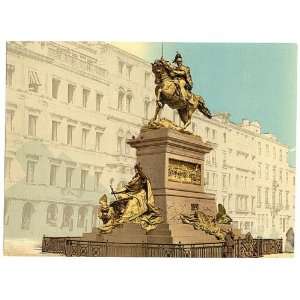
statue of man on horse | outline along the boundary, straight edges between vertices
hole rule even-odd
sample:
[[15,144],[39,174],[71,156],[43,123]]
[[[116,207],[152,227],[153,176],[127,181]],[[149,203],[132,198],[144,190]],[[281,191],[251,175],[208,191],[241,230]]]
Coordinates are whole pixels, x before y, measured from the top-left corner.
[[157,99],[157,104],[155,114],[152,122],[157,120],[158,115],[166,103],[171,109],[177,109],[180,118],[184,125],[182,129],[186,129],[191,123],[191,118],[196,109],[197,109],[210,119],[212,116],[203,99],[200,95],[196,95],[192,93],[193,83],[189,67],[182,64],[183,63],[181,54],[177,52],[172,64],[162,58],[155,61],[152,65],[152,71],[155,76],[155,81],[156,85],[155,92]]

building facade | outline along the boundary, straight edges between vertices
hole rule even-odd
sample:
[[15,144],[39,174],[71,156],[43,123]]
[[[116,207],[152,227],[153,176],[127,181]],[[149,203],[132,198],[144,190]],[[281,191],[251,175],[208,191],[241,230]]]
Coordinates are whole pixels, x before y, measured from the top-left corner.
[[[6,97],[5,199],[5,239],[17,238],[40,239],[43,234],[76,236],[91,230],[97,223],[97,206],[99,197],[104,193],[110,193],[110,186],[117,188],[132,178],[136,152],[126,144],[126,140],[139,134],[139,130],[153,115],[155,107],[154,82],[150,64],[142,59],[106,43],[55,42],[12,42],[7,44]],[[206,190],[216,194],[217,202],[222,203],[233,218],[235,225],[245,232],[251,231],[254,236],[269,237],[284,236],[289,227],[293,227],[295,170],[287,164],[288,148],[278,142],[274,136],[262,133],[259,123],[245,120],[240,124],[231,123],[228,113],[218,113],[210,120],[195,112],[191,129],[211,144],[214,150],[206,157]],[[176,123],[180,123],[178,114],[166,108],[163,114]]]

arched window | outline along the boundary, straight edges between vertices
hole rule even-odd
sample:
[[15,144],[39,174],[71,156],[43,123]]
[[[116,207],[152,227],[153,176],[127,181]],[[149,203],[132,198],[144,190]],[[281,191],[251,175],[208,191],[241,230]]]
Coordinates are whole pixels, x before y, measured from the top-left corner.
[[22,217],[22,223],[21,228],[27,230],[31,229],[30,228],[32,216],[34,212],[34,208],[32,204],[31,203],[27,203],[23,206]]
[[130,154],[130,150],[131,148],[129,144],[127,142],[130,138],[131,140],[131,135],[129,131],[128,131],[126,135],[125,148],[125,152],[126,154]]
[[98,222],[98,208],[96,205],[93,209],[92,216],[92,228],[96,227]]
[[132,99],[133,97],[131,91],[129,91],[126,96],[126,112],[130,113],[131,111]]
[[74,212],[72,207],[70,206],[65,206],[63,211],[63,215],[62,228],[69,228],[70,231],[74,230],[73,229],[73,218]]
[[117,137],[117,151],[120,155],[121,154],[123,153],[123,148],[124,150],[123,146],[124,140],[124,133],[122,129],[121,128],[118,132]]
[[56,226],[58,211],[57,205],[55,204],[50,204],[47,209],[47,218],[46,223],[53,226]]
[[87,213],[88,211],[86,207],[80,207],[79,211],[78,212],[78,216],[77,227],[80,228],[85,228],[87,231]]
[[122,88],[119,89],[118,98],[118,109],[119,111],[123,111],[123,104],[124,100],[125,92]]

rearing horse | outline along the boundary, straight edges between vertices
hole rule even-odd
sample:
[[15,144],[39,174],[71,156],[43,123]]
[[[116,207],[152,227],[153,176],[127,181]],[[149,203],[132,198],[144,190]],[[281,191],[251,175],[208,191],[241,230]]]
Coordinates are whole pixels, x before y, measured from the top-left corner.
[[191,118],[196,109],[203,113],[207,118],[213,118],[209,110],[206,105],[204,99],[200,95],[196,95],[192,93],[189,100],[183,100],[180,92],[180,88],[176,84],[172,75],[172,70],[165,61],[161,60],[156,60],[152,65],[152,72],[154,73],[156,86],[155,90],[156,98],[156,109],[154,117],[152,120],[153,121],[157,120],[158,114],[163,108],[166,103],[171,109],[177,109],[179,115],[181,120],[184,124],[183,129],[186,129],[191,123]]

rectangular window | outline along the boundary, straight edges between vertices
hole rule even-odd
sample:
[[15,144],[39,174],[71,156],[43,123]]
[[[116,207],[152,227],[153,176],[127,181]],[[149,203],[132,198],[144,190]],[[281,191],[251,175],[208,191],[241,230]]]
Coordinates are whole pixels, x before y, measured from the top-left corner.
[[57,137],[58,129],[59,122],[56,121],[52,121],[52,141],[57,141]]
[[56,181],[57,171],[58,166],[54,165],[51,165],[50,168],[50,184],[51,186],[55,186],[56,185]]
[[261,189],[259,186],[257,189],[257,207],[260,208],[261,206]]
[[73,134],[74,126],[70,125],[68,125],[67,130],[67,143],[68,145],[72,145],[73,143]]
[[289,209],[289,191],[286,191],[286,206],[285,204],[286,207],[284,208]]
[[258,154],[261,155],[261,142],[258,142]]
[[122,75],[123,72],[124,62],[120,61],[119,60],[118,65],[119,74]]
[[57,99],[58,99],[59,88],[60,84],[60,80],[56,79],[57,78],[52,78],[52,98]]
[[85,129],[82,129],[82,148],[86,148],[87,140],[87,138],[89,130]]
[[266,144],[266,155],[269,156],[269,146],[270,145]]
[[86,170],[81,170],[81,181],[80,188],[83,190],[87,189],[86,188],[86,183],[88,171]]
[[83,89],[83,92],[82,105],[84,108],[87,108],[88,99],[90,91],[87,89]]
[[212,139],[216,139],[216,130],[213,129],[212,132]]
[[104,95],[102,95],[98,93],[96,95],[96,111],[99,112],[101,111],[101,104],[103,96]]
[[280,148],[279,156],[279,160],[282,161],[282,150]]
[[281,168],[280,170],[279,177],[281,183],[283,179],[283,171]]
[[72,84],[68,84],[68,103],[73,103],[74,96],[75,86]]
[[226,176],[227,175],[223,174],[222,179],[222,187],[225,188],[226,186]]
[[206,132],[206,138],[209,139],[210,137],[210,129],[207,127],[205,128]]
[[144,87],[148,87],[150,78],[150,73],[149,72],[145,72],[144,79]]
[[225,144],[227,140],[227,138],[226,133],[223,133],[223,140]]
[[5,178],[10,181],[11,179],[11,172],[12,158],[8,157],[5,157]]
[[131,95],[127,95],[126,98],[126,112],[130,113],[131,109],[132,96]]
[[94,189],[95,191],[99,191],[100,187],[100,184],[101,172],[95,172],[95,180]]
[[273,147],[273,159],[276,159],[276,149],[277,148]]
[[6,110],[6,131],[9,132],[13,132],[13,127],[14,111],[12,110]]
[[269,165],[266,164],[265,169],[265,179],[268,180],[269,178]]
[[273,166],[273,178],[275,181],[276,177],[276,166]]
[[132,66],[131,65],[127,65],[126,68],[126,72],[127,70],[126,75],[127,80],[131,80],[131,78]]
[[15,70],[15,67],[14,66],[10,64],[6,64],[6,86],[8,87],[12,87],[13,83],[13,74]]
[[34,183],[34,179],[35,167],[35,162],[33,161],[27,161],[27,166],[26,179],[26,183]]
[[28,135],[31,136],[36,136],[36,130],[37,116],[31,115],[29,115],[28,120]]
[[73,171],[74,169],[70,167],[67,167],[66,170],[66,186],[67,188],[71,188],[72,186],[72,179]]
[[282,195],[283,193],[281,189],[279,192],[279,205],[282,206]]
[[206,175],[206,185],[209,185],[209,172],[207,172]]
[[261,163],[258,163],[258,175],[260,179],[262,174],[261,169]]
[[269,190],[267,187],[265,190],[265,205],[268,206],[269,202]]
[[101,141],[101,139],[102,133],[98,132],[96,132],[95,146],[95,150],[98,152],[100,151]]

